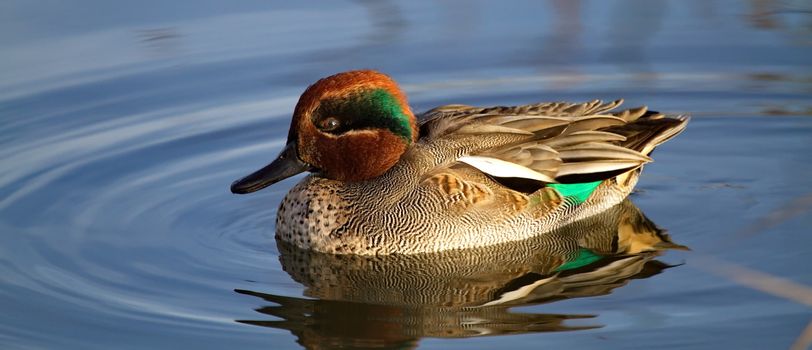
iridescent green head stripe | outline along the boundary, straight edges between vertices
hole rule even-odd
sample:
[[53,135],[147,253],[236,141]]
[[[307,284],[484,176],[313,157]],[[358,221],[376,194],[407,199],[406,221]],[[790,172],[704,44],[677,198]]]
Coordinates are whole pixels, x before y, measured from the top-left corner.
[[339,134],[352,130],[359,130],[377,128],[386,128],[409,144],[413,138],[413,132],[410,117],[402,108],[399,100],[388,91],[382,88],[360,90],[342,97],[331,98],[322,100],[320,105],[312,116],[313,122],[317,124],[321,120],[328,117],[337,118],[341,123],[339,127],[329,133]]

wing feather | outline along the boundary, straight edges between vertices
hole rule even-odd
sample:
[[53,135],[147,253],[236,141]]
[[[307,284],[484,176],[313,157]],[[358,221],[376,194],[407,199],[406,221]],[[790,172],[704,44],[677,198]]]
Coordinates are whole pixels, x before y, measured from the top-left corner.
[[529,179],[547,183],[555,183],[554,179],[546,175],[515,163],[495,158],[479,156],[466,156],[458,159],[458,161],[465,163],[474,167],[485,173],[498,177],[504,177],[509,178],[513,177]]
[[[421,142],[428,143],[438,139],[452,139],[465,151],[449,150],[454,159],[495,177],[527,179],[544,183],[553,183],[578,179],[602,180],[639,167],[652,160],[646,155],[657,145],[679,133],[684,127],[687,120],[651,112],[645,106],[616,112],[611,111],[621,104],[622,99],[606,103],[599,100],[583,103],[549,102],[522,106],[481,108],[462,105],[451,105],[436,108],[423,114],[421,125]],[[448,143],[442,143],[443,147],[448,147]]]

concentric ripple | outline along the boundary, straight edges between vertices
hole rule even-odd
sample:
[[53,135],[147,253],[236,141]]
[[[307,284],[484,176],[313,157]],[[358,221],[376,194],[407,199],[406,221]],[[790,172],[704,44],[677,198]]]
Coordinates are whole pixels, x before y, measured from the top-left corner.
[[[273,211],[266,194],[237,202],[228,191],[228,184],[243,171],[246,156],[262,162],[262,154],[270,155],[283,140],[264,137],[271,129],[284,129],[289,121],[281,115],[269,115],[269,111],[284,111],[296,100],[292,97],[272,100],[239,101],[219,106],[185,106],[119,118],[62,132],[39,130],[42,136],[25,143],[7,144],[0,157],[16,167],[2,174],[0,208],[7,219],[3,228],[10,240],[0,248],[4,261],[0,267],[10,298],[4,308],[15,321],[11,334],[22,337],[50,314],[68,318],[61,328],[67,341],[72,331],[116,323],[151,323],[200,331],[233,328],[233,309],[226,303],[200,303],[211,298],[212,291],[219,290],[225,300],[231,296],[230,290],[222,290],[222,285],[240,285],[242,279],[262,280],[275,261],[272,228]],[[45,302],[36,309],[30,309],[31,292]],[[40,340],[51,342],[59,334],[43,334]],[[238,211],[246,205],[269,210]],[[94,317],[69,317],[78,314],[90,314]]]

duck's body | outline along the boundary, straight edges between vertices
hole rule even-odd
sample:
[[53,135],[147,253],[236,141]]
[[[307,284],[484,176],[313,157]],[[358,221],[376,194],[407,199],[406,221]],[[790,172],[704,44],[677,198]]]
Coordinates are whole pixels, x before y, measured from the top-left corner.
[[[599,100],[583,104],[547,103],[513,107],[479,108],[459,105],[439,107],[422,114],[418,123],[399,92],[389,91],[395,83],[379,73],[361,70],[328,77],[309,87],[297,106],[288,145],[280,158],[287,164],[294,158],[298,170],[314,167],[320,169],[302,180],[284,198],[277,215],[276,236],[299,247],[340,254],[408,254],[477,247],[529,238],[602,211],[623,200],[634,187],[641,168],[653,148],[681,132],[688,120],[647,112],[645,108],[610,113],[621,101],[602,104]],[[232,190],[239,193],[257,190],[294,172],[278,162],[234,184]],[[358,115],[386,114],[378,119],[366,120]],[[351,84],[360,77],[369,78],[363,85]],[[336,100],[344,101],[336,108]]]

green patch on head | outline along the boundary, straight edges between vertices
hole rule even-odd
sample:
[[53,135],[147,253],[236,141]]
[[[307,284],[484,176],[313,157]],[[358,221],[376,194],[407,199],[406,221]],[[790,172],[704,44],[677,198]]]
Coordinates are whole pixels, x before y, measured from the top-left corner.
[[351,130],[359,130],[379,128],[387,129],[396,135],[402,138],[408,143],[412,141],[413,132],[410,117],[403,109],[398,99],[385,89],[379,88],[358,91],[345,97],[323,100],[317,111],[313,116],[315,123],[319,119],[329,117],[338,118],[343,125],[333,133],[339,134]]
[[366,95],[366,102],[371,105],[370,108],[382,112],[378,115],[385,117],[383,120],[386,126],[396,134],[410,141],[412,140],[412,127],[409,116],[403,110],[398,100],[394,96],[384,89],[376,89]]
[[601,181],[571,184],[548,184],[547,186],[555,189],[564,197],[572,198],[578,204],[585,202],[589,197],[602,182],[602,179]]

